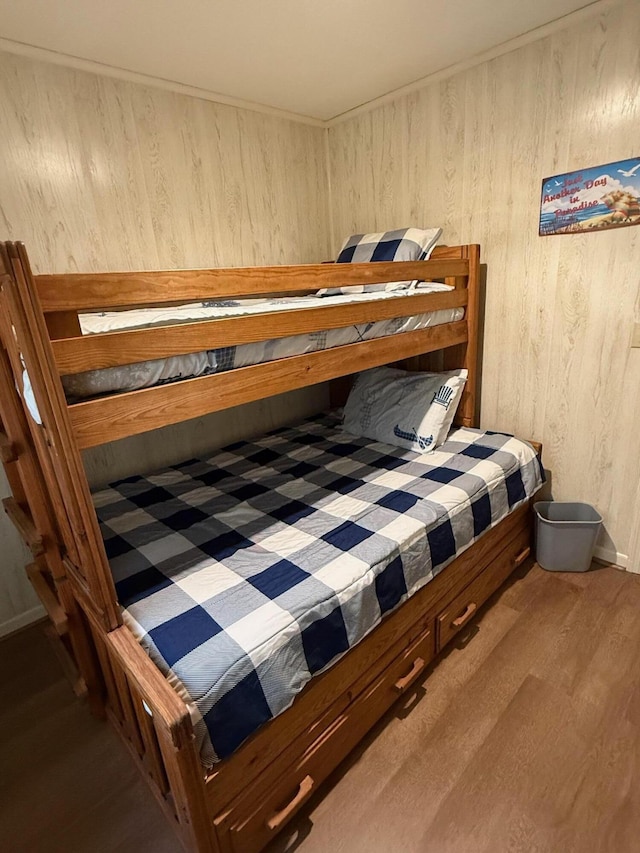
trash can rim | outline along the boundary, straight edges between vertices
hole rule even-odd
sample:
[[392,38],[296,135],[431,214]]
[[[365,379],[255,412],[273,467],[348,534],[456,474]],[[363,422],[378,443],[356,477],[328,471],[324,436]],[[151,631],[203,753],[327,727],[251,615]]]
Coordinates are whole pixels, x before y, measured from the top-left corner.
[[[585,502],[575,501],[555,501],[538,501],[533,504],[533,508],[537,515],[541,520],[555,525],[566,524],[602,524],[604,520],[598,510],[592,505]],[[587,507],[595,513],[598,518],[589,520],[567,519],[551,519],[541,514],[538,508],[543,506],[547,507],[553,504],[556,506],[578,506]]]

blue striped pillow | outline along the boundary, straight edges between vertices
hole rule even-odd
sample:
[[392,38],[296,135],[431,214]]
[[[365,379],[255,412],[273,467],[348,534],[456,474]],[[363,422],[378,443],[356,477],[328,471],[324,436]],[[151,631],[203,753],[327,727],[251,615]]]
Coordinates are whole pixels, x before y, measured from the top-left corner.
[[442,233],[441,229],[437,228],[429,229],[406,228],[379,233],[351,235],[345,242],[337,258],[337,263],[354,263],[374,261],[412,261],[428,259]]
[[[415,261],[428,259],[442,233],[442,229],[438,228],[426,229],[406,228],[386,232],[351,235],[345,242],[338,256],[336,263],[354,263],[384,261]],[[359,285],[325,289],[319,290],[318,295],[331,295],[350,293],[403,290],[417,283],[408,280],[367,285]]]

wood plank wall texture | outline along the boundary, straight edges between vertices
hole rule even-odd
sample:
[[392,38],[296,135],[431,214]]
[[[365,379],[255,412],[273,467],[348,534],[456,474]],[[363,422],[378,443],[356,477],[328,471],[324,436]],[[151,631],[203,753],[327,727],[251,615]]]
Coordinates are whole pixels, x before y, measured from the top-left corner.
[[629,348],[633,323],[640,311],[640,226],[592,234],[540,238],[536,235],[542,177],[640,154],[640,4],[629,0],[594,18],[329,128],[334,250],[344,234],[412,225],[443,226],[445,243],[481,242],[487,273],[483,371],[482,426],[542,440],[556,498],[594,503],[606,519],[605,555],[629,554],[640,468],[640,350]]
[[[36,271],[106,270],[317,262],[328,258],[328,221],[325,130],[319,128],[5,54],[0,54],[0,126],[3,132],[0,159],[0,230],[4,238],[25,241]],[[99,484],[137,469],[157,467],[310,413],[329,404],[324,387],[306,390],[168,429],[158,442],[142,436],[98,450],[87,457],[90,479]],[[24,575],[25,552],[4,514],[0,515],[0,631],[15,628],[35,615],[36,600]],[[8,486],[0,474],[0,494],[8,495]]]
[[[538,238],[537,221],[541,177],[640,153],[640,18],[637,0],[622,0],[606,13],[328,129],[332,197],[329,201],[324,130],[162,91],[0,53],[0,124],[3,140],[0,162],[0,227],[5,238],[25,240],[37,271],[89,270],[311,262],[326,259],[347,233],[412,225],[442,225],[446,242],[481,242],[487,273],[482,425],[543,440],[556,498],[592,501],[607,521],[606,554],[628,554],[640,471],[640,350],[628,349],[634,315],[638,316],[640,227],[589,235]],[[170,428],[152,443],[143,435],[91,453],[87,460],[91,481],[100,484],[138,468],[153,468],[320,408],[327,402],[323,387]],[[7,521],[0,517],[0,633],[33,617],[35,601],[23,573],[25,553]]]

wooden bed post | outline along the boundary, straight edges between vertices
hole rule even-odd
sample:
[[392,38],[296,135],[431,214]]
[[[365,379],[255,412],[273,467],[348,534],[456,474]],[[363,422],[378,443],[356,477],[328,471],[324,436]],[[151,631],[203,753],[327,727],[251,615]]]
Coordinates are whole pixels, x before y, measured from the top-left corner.
[[478,396],[479,379],[478,371],[479,325],[480,277],[480,246],[476,244],[463,246],[463,255],[469,262],[468,295],[469,299],[466,311],[468,334],[467,344],[462,345],[464,356],[462,366],[468,370],[468,378],[460,405],[460,418],[464,426],[479,427]]
[[[464,368],[468,369],[468,378],[454,422],[458,426],[479,427],[478,397],[479,377],[478,372],[480,281],[480,244],[470,244],[457,247],[441,246],[434,249],[432,259],[462,260],[467,262],[468,275],[444,276],[444,282],[459,291],[466,290],[468,298],[465,308],[466,341],[438,350],[429,352],[396,362],[397,366],[407,370],[443,371]],[[332,380],[330,384],[330,406],[334,408],[345,404],[353,381],[353,374]]]
[[150,713],[174,803],[175,814],[188,849],[202,853],[219,853],[220,849],[212,818],[212,811],[206,793],[204,771],[199,759],[192,722],[187,707],[155,666],[125,625],[105,635],[105,639],[116,668],[124,675],[134,702],[147,704],[146,715]]

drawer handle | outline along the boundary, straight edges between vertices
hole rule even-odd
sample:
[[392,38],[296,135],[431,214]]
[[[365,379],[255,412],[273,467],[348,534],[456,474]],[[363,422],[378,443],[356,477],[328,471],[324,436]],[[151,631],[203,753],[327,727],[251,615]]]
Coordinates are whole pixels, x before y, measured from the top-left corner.
[[419,657],[415,659],[415,660],[409,673],[397,681],[394,685],[394,689],[399,693],[401,693],[407,689],[425,667],[425,660]]
[[466,607],[463,613],[458,617],[451,622],[452,626],[456,628],[462,627],[471,617],[477,609],[477,604],[474,602],[470,602]]
[[531,550],[529,546],[527,546],[515,557],[514,562],[514,566],[517,567],[519,566],[529,557]]
[[314,785],[314,781],[312,777],[308,775],[300,782],[298,790],[292,800],[281,810],[272,816],[266,823],[267,828],[272,831],[276,830],[289,818],[311,793]]

